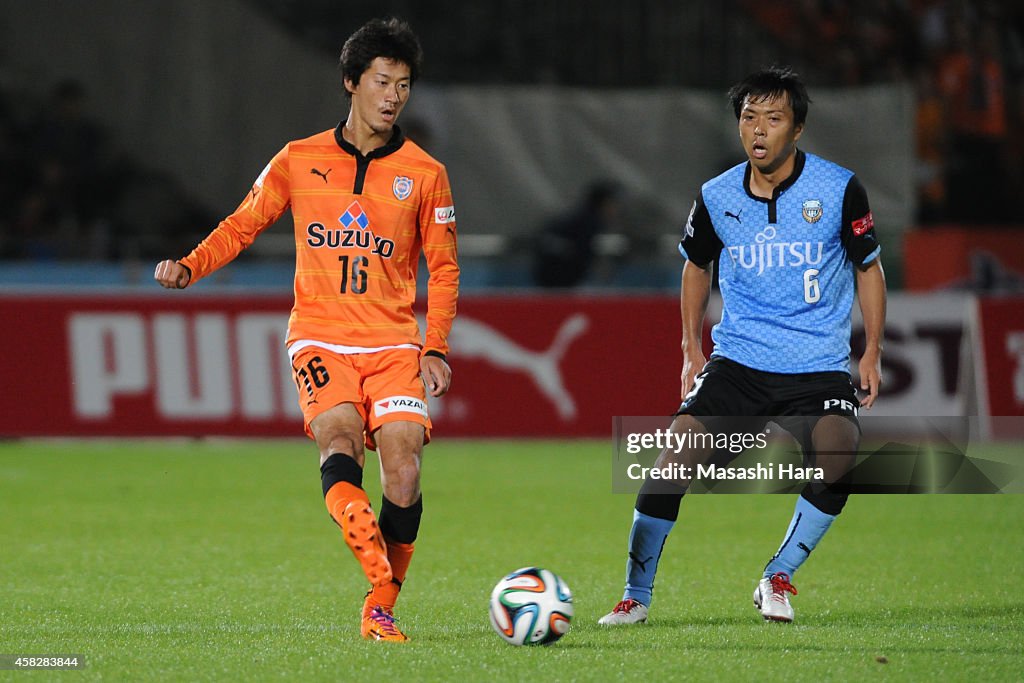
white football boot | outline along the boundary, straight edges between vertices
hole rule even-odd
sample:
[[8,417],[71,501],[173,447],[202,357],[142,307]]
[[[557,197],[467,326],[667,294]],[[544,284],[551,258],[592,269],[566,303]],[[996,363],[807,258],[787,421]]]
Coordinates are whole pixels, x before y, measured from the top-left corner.
[[794,611],[789,602],[787,593],[797,594],[796,588],[791,584],[789,574],[778,572],[769,577],[762,578],[755,589],[753,595],[754,606],[759,610],[765,620],[783,622],[792,622],[794,618]]
[[645,623],[648,615],[648,607],[637,601],[632,599],[624,599],[617,604],[610,613],[601,618],[598,622],[599,625],[621,625],[641,623]]

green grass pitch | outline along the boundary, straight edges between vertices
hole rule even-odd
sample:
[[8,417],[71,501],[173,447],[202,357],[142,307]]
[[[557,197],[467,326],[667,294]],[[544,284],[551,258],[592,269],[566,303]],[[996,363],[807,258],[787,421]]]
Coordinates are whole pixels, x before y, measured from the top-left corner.
[[[0,654],[81,654],[88,662],[85,671],[41,673],[47,680],[173,681],[482,680],[1013,680],[1024,678],[1024,496],[857,496],[796,578],[795,624],[764,624],[750,604],[754,581],[783,534],[794,503],[792,496],[706,495],[689,497],[663,556],[650,623],[636,628],[603,629],[594,622],[620,598],[633,497],[610,493],[611,445],[605,441],[559,442],[443,441],[428,447],[424,464],[425,514],[415,558],[398,609],[400,624],[413,640],[404,645],[360,641],[357,618],[366,584],[323,505],[313,444],[297,441],[52,441],[0,444]],[[489,590],[503,574],[525,565],[545,566],[562,575],[574,591],[576,615],[570,634],[552,647],[513,648],[494,635],[486,618]],[[376,506],[380,495],[374,455],[370,454],[366,485]],[[18,672],[0,671],[0,679],[23,680]]]

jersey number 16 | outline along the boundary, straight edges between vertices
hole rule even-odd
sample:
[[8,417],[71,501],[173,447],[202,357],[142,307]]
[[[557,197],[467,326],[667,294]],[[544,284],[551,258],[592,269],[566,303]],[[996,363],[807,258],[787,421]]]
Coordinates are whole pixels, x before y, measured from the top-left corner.
[[364,256],[357,256],[351,259],[351,266],[349,255],[342,255],[337,258],[341,261],[342,274],[340,288],[340,293],[350,292],[354,294],[361,294],[365,293],[367,286],[367,274],[365,269],[368,265],[368,259]]

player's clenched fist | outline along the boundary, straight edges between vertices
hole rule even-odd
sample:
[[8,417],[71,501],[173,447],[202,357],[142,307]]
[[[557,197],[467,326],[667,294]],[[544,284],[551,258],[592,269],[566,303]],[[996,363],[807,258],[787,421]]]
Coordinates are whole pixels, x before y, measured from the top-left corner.
[[452,374],[451,369],[445,360],[435,356],[427,355],[420,359],[421,373],[427,389],[431,396],[439,397],[445,394],[450,389]]
[[154,275],[155,280],[164,288],[177,289],[183,289],[188,285],[190,278],[190,272],[186,267],[173,260],[166,260],[159,263],[156,267]]

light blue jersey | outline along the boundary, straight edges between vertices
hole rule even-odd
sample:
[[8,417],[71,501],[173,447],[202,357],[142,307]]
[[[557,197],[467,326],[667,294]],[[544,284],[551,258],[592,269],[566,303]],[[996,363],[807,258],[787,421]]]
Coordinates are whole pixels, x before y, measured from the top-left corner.
[[761,371],[781,373],[849,371],[851,313],[855,291],[854,267],[875,260],[880,252],[865,191],[852,172],[819,157],[798,151],[794,173],[776,189],[772,200],[754,197],[749,191],[749,163],[742,163],[704,184],[687,223],[679,248],[685,257],[702,267],[719,257],[719,282],[723,303],[722,319],[713,329],[714,356],[721,356]]

